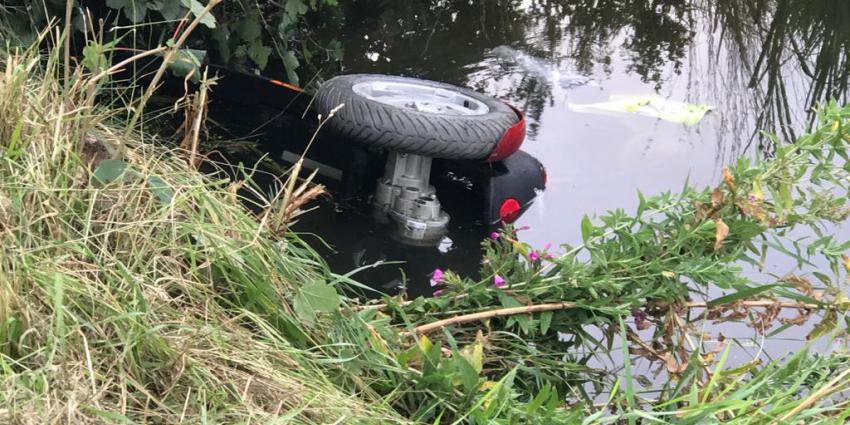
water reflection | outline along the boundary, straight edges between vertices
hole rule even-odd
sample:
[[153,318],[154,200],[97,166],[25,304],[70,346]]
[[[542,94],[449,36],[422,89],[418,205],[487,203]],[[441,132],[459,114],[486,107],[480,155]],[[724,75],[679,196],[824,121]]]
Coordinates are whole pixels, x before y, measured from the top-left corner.
[[607,0],[592,2],[576,0],[564,1],[565,32],[569,37],[565,39],[570,51],[569,56],[580,70],[592,73],[599,63],[608,75],[613,71],[603,66],[611,63],[611,54],[616,52],[610,45],[616,41],[628,52],[630,61],[628,70],[641,76],[643,82],[651,82],[657,90],[661,90],[662,82],[667,80],[666,69],[671,66],[676,74],[681,71],[683,59],[693,36],[693,19],[690,2],[682,0],[637,1]]
[[[847,59],[850,48],[850,27],[846,24],[850,18],[850,3],[840,0],[739,0],[719,2],[700,1],[707,15],[711,33],[723,34],[714,51],[729,50],[728,63],[723,72],[728,80],[736,81],[739,87],[750,94],[751,102],[747,105],[754,115],[753,127],[773,130],[788,140],[793,140],[802,123],[813,120],[812,106],[832,97],[846,103],[848,92],[848,78],[850,66]],[[760,147],[769,152],[773,149],[760,138]]]
[[[341,2],[343,13],[333,32],[342,32],[347,56],[345,67],[353,71],[393,73],[436,79],[496,92],[521,107],[531,119],[531,138],[537,135],[543,110],[556,101],[553,84],[523,72],[521,68],[514,73],[498,65],[489,54],[495,46],[506,45],[529,56],[545,59],[551,66],[603,79],[618,79],[621,72],[636,76],[656,92],[664,92],[676,78],[684,73],[688,87],[685,101],[710,102],[728,113],[717,122],[718,161],[727,160],[745,151],[754,141],[767,155],[773,150],[759,130],[773,131],[789,141],[813,118],[811,107],[828,98],[847,99],[849,67],[847,56],[850,40],[850,3],[842,0],[739,0],[718,2],[706,0],[601,0],[590,2],[581,0],[407,1],[350,0]],[[622,69],[613,65],[618,61],[625,63]]]

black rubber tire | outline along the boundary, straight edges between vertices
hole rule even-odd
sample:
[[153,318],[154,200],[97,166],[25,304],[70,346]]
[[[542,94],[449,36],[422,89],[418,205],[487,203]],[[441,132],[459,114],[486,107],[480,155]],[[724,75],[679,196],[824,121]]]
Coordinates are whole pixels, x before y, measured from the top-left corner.
[[[353,74],[336,77],[324,83],[319,89],[314,100],[314,109],[324,117],[341,104],[345,105],[325,124],[332,130],[355,141],[374,147],[437,158],[456,159],[484,159],[490,155],[507,130],[518,122],[518,116],[509,106],[498,100],[474,91],[443,83],[403,77],[368,74]],[[372,80],[414,83],[453,90],[480,101],[489,107],[489,111],[481,115],[453,115],[423,112],[400,108],[369,99],[356,93],[352,88],[355,84]]]

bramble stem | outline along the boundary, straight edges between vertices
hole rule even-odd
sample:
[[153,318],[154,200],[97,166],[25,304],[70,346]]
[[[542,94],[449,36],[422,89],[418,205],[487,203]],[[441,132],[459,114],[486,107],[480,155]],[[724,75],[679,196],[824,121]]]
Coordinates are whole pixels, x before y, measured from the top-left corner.
[[[486,320],[491,318],[550,311],[565,310],[578,307],[578,304],[573,302],[563,302],[559,303],[551,303],[508,308],[497,309],[462,315],[449,318],[419,326],[414,329],[415,333],[420,334],[426,334],[443,328],[448,326]],[[821,309],[824,307],[820,305],[791,302],[781,302],[766,300],[758,300],[756,301],[745,301],[741,303],[742,306],[751,308],[777,306],[784,309]],[[704,302],[689,302],[684,305],[688,308],[707,308],[708,304]],[[376,305],[371,308],[379,308],[386,307],[386,305]],[[409,336],[409,332],[404,334]]]

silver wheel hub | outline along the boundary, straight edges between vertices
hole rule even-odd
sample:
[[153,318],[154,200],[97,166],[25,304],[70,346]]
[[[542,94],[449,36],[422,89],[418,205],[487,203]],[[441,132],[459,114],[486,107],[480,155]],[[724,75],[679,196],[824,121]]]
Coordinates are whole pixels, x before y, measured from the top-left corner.
[[377,102],[399,108],[429,113],[446,115],[467,116],[483,115],[489,112],[489,107],[479,100],[455,90],[410,82],[382,81],[378,80],[358,83],[351,88],[356,94]]

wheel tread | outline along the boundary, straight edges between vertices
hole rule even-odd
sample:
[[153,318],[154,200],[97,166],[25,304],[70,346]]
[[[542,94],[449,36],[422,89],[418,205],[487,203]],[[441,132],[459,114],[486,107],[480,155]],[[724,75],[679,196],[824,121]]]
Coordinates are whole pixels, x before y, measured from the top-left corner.
[[[471,159],[482,159],[488,157],[506,130],[517,121],[516,115],[510,108],[498,101],[465,89],[458,89],[469,95],[474,95],[492,108],[488,114],[473,117],[454,116],[450,117],[400,109],[372,101],[356,95],[351,89],[355,82],[370,78],[409,80],[402,77],[359,75],[349,75],[334,78],[325,83],[318,91],[314,104],[317,112],[326,117],[330,110],[341,104],[346,104],[328,123],[329,128],[344,136],[372,146],[404,152],[442,158]],[[430,82],[442,86],[447,85]]]

